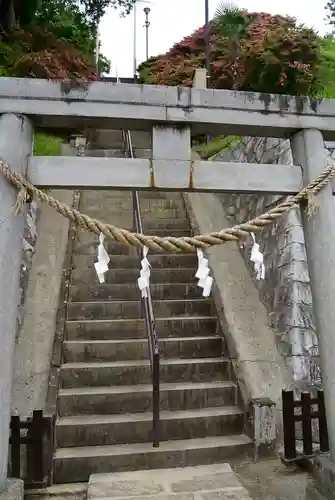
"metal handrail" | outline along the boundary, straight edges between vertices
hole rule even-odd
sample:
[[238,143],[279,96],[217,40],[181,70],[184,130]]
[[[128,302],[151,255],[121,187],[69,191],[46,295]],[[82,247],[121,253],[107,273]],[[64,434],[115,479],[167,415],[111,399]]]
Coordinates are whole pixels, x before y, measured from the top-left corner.
[[[159,447],[160,441],[160,358],[158,337],[156,333],[155,324],[150,286],[149,285],[147,296],[142,298],[142,302],[144,313],[144,317],[146,325],[148,337],[149,353],[152,377],[153,397],[153,424],[152,431],[153,447]],[[132,190],[133,210],[133,221],[136,232],[143,233],[143,228],[139,198],[139,194],[137,190]],[[123,137],[127,152],[130,158],[134,158],[134,155],[130,131],[123,131]]]

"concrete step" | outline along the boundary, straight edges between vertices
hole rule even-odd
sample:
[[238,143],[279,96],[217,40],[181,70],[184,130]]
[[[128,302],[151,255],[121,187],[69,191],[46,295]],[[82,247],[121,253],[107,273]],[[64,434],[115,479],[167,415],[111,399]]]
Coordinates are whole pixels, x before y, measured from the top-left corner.
[[[178,283],[183,282],[198,283],[195,277],[196,269],[192,268],[171,268],[167,269],[157,268],[152,268],[150,278],[150,283]],[[140,264],[137,269],[133,268],[125,269],[110,269],[105,274],[105,282],[109,284],[123,284],[127,283],[136,284],[140,273]],[[72,271],[72,283],[75,284],[85,285],[90,284],[98,284],[99,282],[94,267],[95,257],[90,268],[77,268]],[[148,258],[150,263],[150,255]]]
[[[136,385],[59,389],[58,408],[60,416],[118,414],[149,411],[152,407],[152,384],[136,384]],[[231,381],[212,381],[208,382],[160,383],[160,410],[175,410],[200,409],[206,407],[218,407],[226,405],[237,405],[237,388],[235,383]]]
[[[187,236],[191,236],[191,229],[155,229],[149,228],[142,232],[147,235],[163,237],[170,236],[177,238]],[[90,232],[82,232],[78,234],[78,244],[85,244],[92,243],[97,246],[99,243],[99,236]],[[121,227],[122,225],[119,220],[117,224],[115,220],[111,221],[111,223],[117,226]],[[131,230],[131,226],[123,229]],[[87,212],[86,212],[89,216],[88,210]],[[130,225],[130,221],[126,221],[129,223]]]
[[[123,339],[121,340],[95,341],[65,341],[63,348],[63,358],[65,363],[72,362],[85,362],[131,360],[148,360],[148,343],[147,339]],[[159,339],[159,346],[161,359],[170,358],[191,358],[214,357],[223,354],[222,349],[222,338],[219,336],[201,336],[197,337],[192,337]]]
[[[89,149],[87,152],[87,156],[94,157],[99,157],[122,158],[128,158],[129,156],[124,150],[122,146],[120,148],[108,149]],[[150,149],[146,148],[139,148],[134,149],[134,156],[137,158],[142,158],[147,159],[151,158],[152,154]]]
[[105,149],[87,149],[87,152],[86,156],[89,157],[98,157],[119,158],[127,158],[129,157],[125,150],[121,145],[120,147]]
[[[147,217],[142,221],[143,227],[143,233],[150,235],[157,233],[158,236],[162,236],[169,235],[177,237],[188,236],[191,234],[191,229],[189,221],[184,219],[180,220],[176,220],[168,218],[162,218],[156,219],[152,217]],[[111,218],[108,213],[101,212],[93,216],[94,211],[88,210],[84,213],[100,220],[103,222],[112,224],[116,226],[120,227],[136,233],[136,230],[133,224],[133,217],[130,211],[120,213]],[[89,239],[89,236],[92,241],[98,240],[97,236],[92,233],[87,233],[85,238]],[[80,236],[81,241],[84,239]]]
[[93,190],[83,190],[80,194],[80,202],[85,201],[91,201],[98,198],[103,199],[104,196],[111,197],[116,197],[120,199],[132,198],[132,193],[133,193],[132,189],[124,189],[126,190],[120,189],[95,189]]
[[[102,214],[105,208],[109,209],[114,206],[114,208],[127,208],[132,209],[133,191],[129,190],[104,189],[102,190],[91,190],[83,191],[80,197],[80,201],[79,206],[81,211],[85,206],[85,209],[92,207],[96,209],[100,206]],[[147,191],[138,191],[139,195],[140,209],[144,210],[155,207],[156,208],[174,208],[183,209],[185,214],[186,212],[183,196],[176,192],[166,192],[157,190]]]
[[[86,238],[85,242],[82,237],[83,233],[79,233],[82,235],[74,241],[74,254],[88,254],[93,256],[97,256],[98,239]],[[104,245],[110,256],[113,255],[127,255],[138,256],[138,250],[136,247],[120,243],[114,242],[110,240],[105,240]],[[175,253],[171,253],[171,255],[195,255],[195,252],[177,252]],[[160,255],[165,252],[153,251],[150,250],[150,256],[156,255]]]
[[[71,285],[70,290],[70,299],[71,301],[116,300],[124,299],[125,300],[136,300],[140,299],[141,294],[137,284],[108,284],[104,283],[93,286],[85,285]],[[150,289],[153,300],[174,299],[181,299],[186,297],[189,299],[202,297],[202,289],[195,284],[181,283],[165,284],[151,284]]]
[[[133,220],[133,210],[131,200],[127,201],[122,207],[115,207],[115,203],[105,204],[103,207],[90,205],[89,210],[90,217],[101,218],[111,223],[121,216],[126,215],[129,219]],[[141,216],[144,224],[153,220],[165,221],[166,220],[172,219],[189,222],[185,209],[179,208],[156,208],[154,212],[152,207],[145,206],[141,206]]]
[[[144,320],[121,319],[123,320],[93,320],[67,321],[66,326],[67,340],[112,340],[128,338],[147,338],[147,328]],[[180,337],[206,335],[212,335],[216,334],[220,331],[217,318],[216,316],[194,316],[190,317],[182,317],[176,318],[172,317],[166,318],[155,318],[155,325],[158,338],[169,337]]]
[[[153,270],[160,268],[168,269],[171,268],[192,268],[195,275],[198,265],[197,256],[194,254],[157,254],[153,255],[148,255],[148,258]],[[135,269],[139,270],[141,266],[140,262],[143,257],[138,255],[110,255],[109,269]],[[83,268],[92,267],[93,263],[98,260],[95,253],[95,256],[85,254],[75,254],[73,257],[73,265],[77,268]]]
[[[89,480],[87,495],[87,500],[100,500],[104,499],[127,500],[133,499],[150,500],[246,500],[252,500],[247,491],[242,485],[238,477],[227,462],[219,465],[204,465],[192,467],[184,467],[171,469],[149,470],[103,474],[92,474]],[[262,499],[270,500],[269,496],[262,495]],[[291,483],[287,483],[290,489]]]
[[[73,249],[74,247],[74,254],[87,254],[92,256],[93,261],[95,261],[94,257],[96,257],[97,253],[98,240],[92,241],[91,237],[88,241],[82,241],[82,237],[83,233],[80,233],[80,235],[74,242]],[[104,245],[110,256],[113,255],[130,255],[137,256],[137,249],[134,247],[115,242],[105,240]]]
[[[120,193],[110,190],[105,190],[103,191],[92,191],[86,192],[81,196],[80,205],[79,204],[80,210],[91,210],[96,212],[99,211],[101,215],[110,211],[124,210],[133,211],[133,199],[131,190],[130,192],[125,191]],[[154,209],[158,211],[171,210],[176,210],[183,214],[183,218],[185,218],[187,213],[182,198],[171,198],[161,197],[155,199],[154,197],[140,200],[140,207],[141,213],[148,213]]]
[[[88,363],[66,363],[62,365],[60,372],[60,383],[62,388],[70,388],[90,386],[97,386],[147,384],[151,382],[151,369],[149,361],[143,360],[138,361],[128,361]],[[163,359],[160,363],[160,378],[163,383],[176,382],[182,381],[189,382],[208,382],[214,380],[225,380],[230,379],[231,371],[230,361],[227,358],[220,357],[216,358],[171,359]]]
[[124,146],[123,132],[120,130],[90,130],[88,138],[88,143],[89,149],[97,147],[105,148],[112,147],[116,147],[120,148]]
[[153,191],[147,195],[144,195],[142,191],[139,191],[140,197],[139,199],[140,203],[140,207],[141,211],[152,210],[171,209],[175,209],[182,210],[185,215],[186,213],[185,204],[182,196],[178,195],[176,197],[175,193],[164,193],[156,191]]
[[[100,302],[96,301],[86,302],[76,302],[68,304],[68,311],[67,316],[69,320],[104,319],[139,319],[143,318],[143,306],[140,300],[134,301],[127,301],[121,300],[119,301],[114,301]],[[153,301],[153,312],[155,318],[174,316],[172,317],[197,315],[206,316],[210,316],[214,314],[214,302],[210,299],[199,298],[201,299],[191,299],[177,300],[171,299],[159,301]]]
[[165,230],[173,231],[173,233],[185,230],[191,230],[189,221],[184,219],[180,220],[165,218],[156,219],[153,213],[152,216],[144,219],[143,221],[144,231],[149,233],[154,230],[162,231]]
[[183,229],[173,228],[167,228],[166,226],[162,228],[148,227],[144,228],[143,233],[147,235],[153,235],[161,237],[171,236],[176,238],[180,238],[186,236],[192,236],[192,230],[188,223],[187,228]]
[[[152,411],[143,413],[133,413],[118,415],[100,415],[65,417],[59,418],[56,424],[56,446],[62,448],[76,446],[95,446],[116,445],[134,443],[145,443],[152,439]],[[244,423],[244,414],[242,410],[235,406],[218,408],[207,408],[194,410],[174,411],[160,411],[160,434],[162,441],[170,440],[202,438],[210,436],[225,436],[233,434],[239,434],[243,431]]]
[[[193,466],[194,465],[219,463],[231,458],[245,458],[251,451],[252,440],[244,435],[235,435],[231,436],[220,436],[197,439],[170,441],[162,442],[159,448],[153,448],[152,443],[130,444],[114,446],[71,448],[63,448],[56,450],[54,457],[54,479],[56,483],[87,481],[92,473],[118,472],[123,471]],[[177,500],[185,500],[181,498]]]
[[[142,219],[143,233],[147,235],[154,235],[162,237],[167,236],[179,237],[190,236],[192,232],[189,222],[183,218],[175,224],[171,218],[161,218],[155,219],[149,216],[145,218],[143,216]],[[106,224],[110,224],[134,233],[137,232],[134,225],[133,215],[130,210],[125,210],[121,209],[116,213],[112,214],[109,212],[96,211],[92,209],[83,211],[85,214]],[[95,234],[91,233],[83,237],[80,234],[80,242],[86,239],[93,242],[98,240]],[[155,211],[154,207],[151,211]]]
[[183,194],[182,192],[172,191],[168,191],[152,189],[150,190],[151,189],[147,190],[143,190],[139,191],[139,199],[141,203],[146,201],[147,200],[160,200],[165,199],[182,201],[183,203]]
[[[124,148],[124,142],[123,135],[121,130],[99,130],[90,135],[90,148],[99,148],[103,149],[114,148]],[[152,142],[150,133],[145,131],[131,131],[131,139],[133,148],[144,147],[150,150]]]

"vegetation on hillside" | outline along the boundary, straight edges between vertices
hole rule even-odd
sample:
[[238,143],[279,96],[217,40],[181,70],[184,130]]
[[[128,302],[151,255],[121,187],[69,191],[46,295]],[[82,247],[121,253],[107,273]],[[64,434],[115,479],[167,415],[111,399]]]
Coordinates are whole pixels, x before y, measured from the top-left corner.
[[[32,77],[64,80],[71,79],[89,81],[97,78],[95,58],[97,27],[105,11],[108,6],[119,7],[122,15],[129,13],[135,0],[0,0],[0,76]],[[41,155],[60,155],[62,139],[48,134],[37,133],[35,138],[34,153]],[[109,72],[109,62],[104,56],[99,56],[98,73]]]
[[[320,54],[317,34],[311,29],[298,25],[294,19],[284,16],[261,13],[251,13],[242,9],[221,7],[209,27],[210,53],[210,83],[213,88],[255,91],[297,95],[314,94],[317,87],[317,74],[320,63]],[[140,77],[142,82],[155,84],[182,85],[191,86],[194,70],[205,65],[205,28],[202,27],[173,46],[166,54],[151,58],[140,66]]]
[[326,12],[326,20],[332,31],[325,37],[320,39],[320,47],[321,63],[318,76],[320,87],[320,96],[327,98],[335,98],[335,20],[335,0],[328,0],[325,8]]
[[[64,79],[72,78],[88,80],[93,80],[97,77],[95,59],[96,37],[98,23],[109,5],[120,7],[124,14],[129,12],[135,0],[0,0],[0,69],[0,75],[23,76]],[[109,71],[109,63],[104,57],[100,57],[99,66],[99,73]]]
[[35,22],[36,16],[47,7],[49,3],[48,12],[55,12],[59,9],[66,8],[80,10],[84,15],[88,23],[94,28],[96,27],[109,6],[122,9],[120,14],[124,15],[129,14],[136,0],[61,0],[57,1],[51,0],[0,0],[0,24],[3,30],[6,31],[14,27],[15,25],[28,26]]
[[[331,33],[325,37],[319,36],[315,31],[297,23],[295,19],[285,16],[250,12],[222,2],[209,26],[210,60],[210,84],[212,88],[295,95],[309,95],[315,97],[335,97],[335,34]],[[174,45],[167,53],[151,58],[140,65],[139,70],[141,83],[154,84],[192,86],[194,69],[205,67],[206,32],[204,26]],[[221,137],[214,137],[208,144],[204,137],[196,139],[195,149],[205,159],[228,146],[233,138]],[[329,0],[326,7],[327,20],[330,26],[335,27],[335,0]]]

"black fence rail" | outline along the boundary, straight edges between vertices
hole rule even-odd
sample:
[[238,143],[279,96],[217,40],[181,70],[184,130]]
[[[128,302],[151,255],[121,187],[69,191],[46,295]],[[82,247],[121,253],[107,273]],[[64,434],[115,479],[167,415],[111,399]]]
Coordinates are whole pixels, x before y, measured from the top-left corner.
[[[313,398],[310,392],[302,392],[300,400],[295,399],[293,391],[282,391],[283,415],[284,443],[284,455],[283,460],[288,463],[297,462],[301,460],[314,457],[316,454],[329,451],[328,435],[323,391],[317,391],[317,396]],[[316,439],[312,428],[316,429]]]
[[[153,413],[152,430],[152,435],[153,447],[160,447],[160,363],[159,340],[156,332],[155,321],[150,286],[149,286],[146,297],[142,297],[142,305],[148,338],[149,356],[152,378],[152,409]],[[133,208],[133,226],[137,233],[143,233],[143,228],[140,204],[138,191],[133,190],[132,194]],[[130,158],[134,158],[134,154],[130,131],[124,131],[123,135],[126,150]],[[141,248],[138,248],[139,259],[143,258]]]
[[19,416],[12,416],[10,424],[10,439],[9,472],[11,477],[24,480],[24,484],[26,489],[46,487],[51,484],[52,474],[53,442],[54,428],[55,420],[53,416],[44,416],[42,410],[34,410],[32,416],[22,421]]

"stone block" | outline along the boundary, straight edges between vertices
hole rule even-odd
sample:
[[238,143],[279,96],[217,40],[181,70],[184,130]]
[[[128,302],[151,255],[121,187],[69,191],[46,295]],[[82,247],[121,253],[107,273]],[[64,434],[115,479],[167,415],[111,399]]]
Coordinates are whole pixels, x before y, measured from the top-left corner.
[[335,500],[335,465],[330,459],[329,455],[322,455],[317,457],[314,461],[314,470],[317,490],[328,500]]
[[199,496],[201,500],[252,500],[248,493],[244,488],[240,487],[241,488],[224,489],[224,490],[208,492],[201,492]]
[[23,500],[24,496],[24,484],[22,480],[20,479],[8,478],[6,481],[5,488],[1,494],[0,492],[0,500]]

